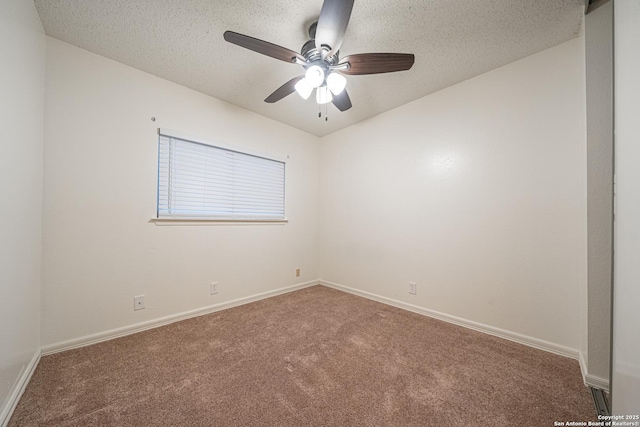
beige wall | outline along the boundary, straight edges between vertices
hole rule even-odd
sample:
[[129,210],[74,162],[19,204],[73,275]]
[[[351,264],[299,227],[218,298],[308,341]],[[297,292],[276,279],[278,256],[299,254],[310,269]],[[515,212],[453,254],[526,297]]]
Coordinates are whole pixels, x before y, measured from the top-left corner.
[[[601,47],[590,38],[607,31],[607,4],[588,17],[586,35],[426,97],[321,139],[45,36],[32,3],[10,0],[0,4],[0,90],[3,142],[0,219],[0,424],[39,350],[87,340],[133,326],[319,279],[512,334],[561,352],[588,355],[586,375],[604,382],[608,376],[608,333],[605,280],[610,269],[601,255],[607,251],[607,202],[608,148],[596,142],[607,133],[600,114],[585,121],[584,59]],[[158,126],[276,156],[288,156],[287,225],[157,226],[149,222],[155,212]],[[619,337],[618,382],[633,397],[638,375],[628,356],[638,354]],[[618,297],[620,336],[633,337],[636,331],[625,327],[625,297]],[[147,309],[133,312],[133,295],[146,294]],[[220,282],[220,294],[209,296],[209,282]],[[418,295],[408,295],[409,282],[417,282]],[[301,278],[294,277],[295,267],[303,269]],[[606,104],[596,96],[593,105]]]
[[633,0],[616,0],[614,10],[614,77],[615,83],[614,96],[615,116],[614,120],[615,136],[615,171],[616,175],[614,249],[614,280],[612,376],[612,413],[619,415],[640,415],[640,329],[638,325],[638,315],[640,304],[640,265],[638,257],[640,253],[640,130],[640,56],[637,51],[640,38],[640,2]]
[[588,218],[588,326],[587,355],[588,374],[601,383],[604,388],[608,385],[610,351],[612,255],[613,173],[613,2],[610,1],[585,16],[587,124]]
[[[54,39],[47,38],[47,75],[44,171],[43,344],[45,348],[177,314],[317,279],[318,141],[316,137]],[[270,225],[156,226],[148,221],[155,216],[157,171],[157,127],[170,129],[201,138],[281,157],[288,156],[286,197],[288,225]],[[146,310],[133,311],[133,296],[146,295]],[[209,282],[219,282],[219,295],[209,295]],[[295,268],[301,268],[302,276],[295,278]]]
[[[42,345],[50,349],[194,310],[320,279],[512,333],[575,356],[581,348],[587,273],[584,39],[580,37],[414,102],[321,139],[48,37],[44,165]],[[157,226],[149,222],[155,213],[158,126],[276,156],[288,156],[287,225]],[[133,295],[145,294],[147,309],[133,312]],[[220,282],[220,294],[209,296],[209,282]],[[417,296],[407,294],[409,281],[418,283]],[[303,269],[301,278],[294,277],[295,267]]]
[[[576,356],[580,350],[586,287],[586,171],[584,69],[584,40],[580,37],[436,93],[324,138],[321,147],[320,273],[323,280],[462,319],[470,323],[506,331],[537,344]],[[408,282],[417,282],[417,295],[408,294]]]
[[4,421],[30,368],[39,355],[40,339],[40,284],[42,200],[42,165],[45,64],[45,36],[33,3],[22,0],[3,0],[0,4],[0,126],[3,135],[0,141],[0,282],[0,425]]

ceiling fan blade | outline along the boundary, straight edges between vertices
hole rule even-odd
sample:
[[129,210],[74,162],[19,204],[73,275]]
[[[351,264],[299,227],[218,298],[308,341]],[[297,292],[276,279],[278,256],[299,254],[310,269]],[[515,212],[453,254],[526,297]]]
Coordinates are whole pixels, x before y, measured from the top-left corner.
[[305,62],[305,59],[298,53],[283,47],[252,37],[230,31],[225,31],[224,35],[224,39],[229,42],[264,55],[287,62],[295,62],[295,59],[298,58]]
[[391,53],[367,53],[359,54],[349,55],[341,59],[340,64],[348,62],[350,66],[347,70],[340,70],[341,73],[349,75],[360,75],[384,73],[402,71],[410,69],[414,63],[415,58],[413,54]]
[[319,51],[323,45],[330,47],[329,55],[336,53],[339,49],[345,34],[352,10],[354,4],[354,0],[325,0],[322,7],[317,26],[315,36],[315,45]]
[[352,107],[352,104],[349,96],[345,88],[340,94],[336,95],[334,95],[332,99],[332,103],[342,112],[346,111]]
[[278,101],[287,96],[295,91],[295,86],[297,82],[304,78],[304,76],[299,76],[290,80],[276,90],[263,101],[270,103],[274,103]]

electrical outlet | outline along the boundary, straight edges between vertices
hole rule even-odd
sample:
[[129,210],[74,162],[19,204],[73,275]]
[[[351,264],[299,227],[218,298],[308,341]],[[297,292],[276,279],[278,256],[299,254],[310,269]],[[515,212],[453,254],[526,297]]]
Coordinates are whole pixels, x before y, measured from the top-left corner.
[[295,272],[295,276],[298,277],[302,276],[301,275],[301,270],[300,268],[296,268]]
[[417,295],[416,294],[416,287],[417,287],[416,283],[412,282],[409,282],[409,294]]
[[214,282],[210,283],[210,294],[213,295],[218,293],[218,282]]
[[140,295],[138,296],[134,296],[134,310],[140,310],[145,308],[145,297],[144,295]]

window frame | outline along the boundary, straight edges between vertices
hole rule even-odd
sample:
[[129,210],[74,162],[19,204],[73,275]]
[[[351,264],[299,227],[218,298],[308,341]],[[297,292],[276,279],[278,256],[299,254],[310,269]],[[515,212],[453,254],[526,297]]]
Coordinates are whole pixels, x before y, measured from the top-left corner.
[[[155,207],[155,215],[149,222],[159,225],[220,225],[247,224],[251,225],[270,224],[278,225],[288,223],[287,214],[287,195],[288,181],[287,164],[289,156],[282,156],[261,152],[243,147],[239,147],[202,138],[176,131],[164,128],[157,128],[156,145],[157,162],[156,166]],[[284,218],[239,218],[213,217],[177,216],[173,217],[165,216],[159,216],[160,188],[160,136],[178,139],[219,149],[234,152],[245,155],[262,158],[268,160],[279,162],[284,164],[284,187],[283,191],[284,203]]]

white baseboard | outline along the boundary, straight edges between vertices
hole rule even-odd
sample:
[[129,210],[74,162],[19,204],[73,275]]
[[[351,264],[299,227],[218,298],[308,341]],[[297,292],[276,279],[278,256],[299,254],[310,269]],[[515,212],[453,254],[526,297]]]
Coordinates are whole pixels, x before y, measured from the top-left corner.
[[583,352],[581,351],[580,351],[578,356],[578,360],[581,372],[585,385],[590,385],[586,383],[587,370],[587,361]]
[[607,379],[597,376],[588,373],[588,365],[583,353],[581,351],[579,354],[579,362],[581,371],[585,385],[599,389],[600,389],[608,393],[609,391],[609,382]]
[[392,306],[440,320],[470,329],[474,330],[522,344],[549,352],[578,360],[579,354],[578,350],[535,338],[483,324],[443,313],[410,304],[371,293],[324,280],[320,280],[320,284]]
[[283,294],[298,290],[319,284],[318,280],[311,281],[261,293],[201,308],[180,313],[132,325],[106,331],[70,340],[49,345],[42,347],[42,355],[44,356],[68,350],[82,347],[144,331],[187,319],[204,315],[238,306]]
[[609,391],[609,381],[601,377],[593,375],[587,373],[587,374],[583,376],[586,385],[602,390],[608,393]]
[[314,280],[303,283],[237,299],[132,325],[74,339],[42,347],[41,351],[34,358],[14,391],[8,407],[3,410],[0,416],[0,421],[6,418],[6,423],[41,356],[52,354],[101,342],[163,326],[168,324],[246,304],[319,284],[389,305],[484,333],[563,356],[578,359],[585,384],[607,391],[610,383],[605,379],[588,374],[584,359],[578,350],[556,344],[546,341],[439,312],[360,290],[324,280]]
[[41,358],[41,351],[38,349],[30,361],[25,367],[19,376],[12,389],[7,399],[3,408],[0,408],[0,426],[6,427],[22,395],[34,372]]

